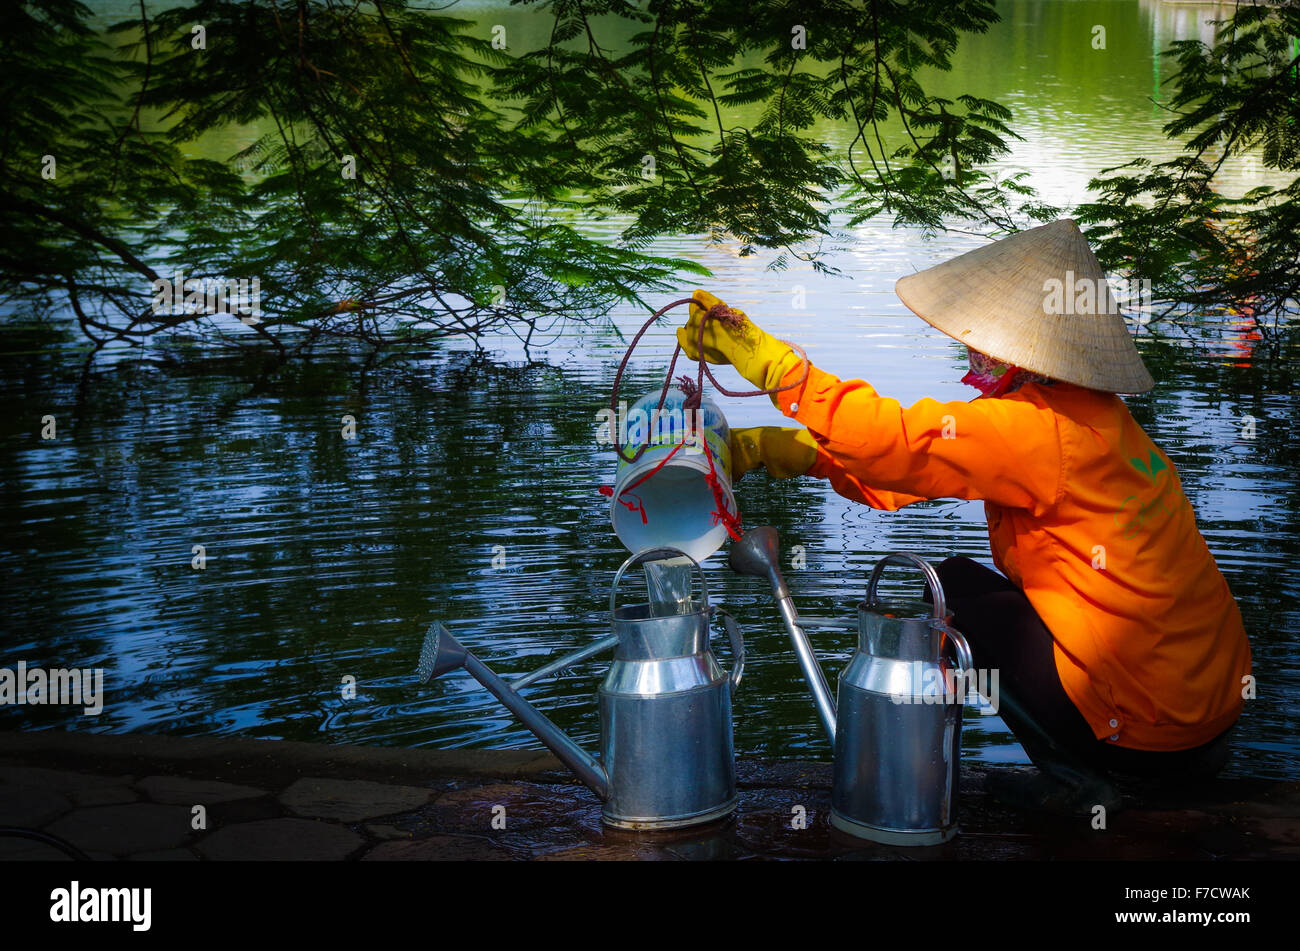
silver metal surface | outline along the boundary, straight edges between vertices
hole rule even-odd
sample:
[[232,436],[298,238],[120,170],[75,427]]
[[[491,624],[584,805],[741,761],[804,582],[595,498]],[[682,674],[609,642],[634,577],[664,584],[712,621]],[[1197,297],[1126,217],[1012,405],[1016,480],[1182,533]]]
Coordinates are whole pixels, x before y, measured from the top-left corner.
[[[774,528],[752,528],[731,548],[729,562],[736,572],[767,578],[821,719],[834,748],[831,824],[852,835],[898,845],[924,845],[945,842],[957,833],[955,814],[960,748],[961,707],[953,682],[954,667],[947,655],[955,652],[960,671],[971,668],[971,654],[965,638],[949,625],[946,602],[937,573],[927,562],[911,554],[892,553],[879,560],[869,579],[867,599],[858,606],[859,634],[857,650],[839,677],[838,704],[833,700],[779,570],[779,539]],[[885,567],[891,563],[918,567],[931,588],[932,603],[881,604],[875,590]]]
[[958,672],[971,670],[974,666],[972,652],[968,642],[962,633],[949,625],[946,621],[934,621],[934,623],[942,628],[944,638],[954,646]]
[[464,664],[464,651],[441,622],[434,622],[428,630],[422,643],[417,674],[419,681],[426,684],[447,671],[459,668]]
[[876,587],[885,567],[889,564],[911,565],[920,569],[925,576],[932,596],[933,616],[941,619],[947,617],[945,598],[937,572],[930,564],[917,556],[909,553],[890,553],[882,557],[875,566],[869,580],[866,600],[869,605],[874,607],[879,603],[876,594]]
[[684,693],[646,697],[627,696],[602,686],[600,693],[602,759],[618,766],[611,771],[610,793],[603,814],[609,824],[645,826],[657,820],[675,825],[688,821],[703,822],[715,818],[719,810],[731,811],[735,803],[735,771],[732,741],[730,695],[727,678],[721,674],[710,683]]
[[733,696],[742,679],[745,661],[745,647],[743,637],[736,621],[729,613],[720,610],[716,612],[723,618],[724,626],[727,631],[733,654],[732,670],[730,676],[730,690]]
[[[858,606],[859,637],[857,651],[840,676],[832,794],[832,825],[850,834],[893,844],[936,844],[955,836],[962,707],[954,676],[972,665],[966,638],[949,625],[945,598],[936,572],[927,563],[913,555],[893,553],[879,560],[871,576],[867,599]],[[899,602],[886,606],[876,596],[876,585],[886,564],[919,566],[931,587],[933,602]]]
[[[951,832],[955,824],[961,707],[940,696],[924,698],[919,694],[888,694],[862,689],[842,681],[839,690],[840,729],[835,747],[832,790],[832,814],[860,826],[897,832]],[[875,659],[874,666],[910,666],[903,662]]]
[[521,690],[534,683],[615,647],[618,643],[618,635],[607,635],[588,646],[565,655],[525,675],[510,682],[511,688],[517,691]]
[[[722,819],[735,810],[738,798],[734,797],[719,805],[701,812],[680,816],[631,817],[611,814],[606,810],[602,815],[602,821],[607,825],[617,828],[640,831],[663,831],[699,825]],[[727,856],[716,856],[721,859]]]
[[725,676],[711,653],[703,652],[693,655],[641,661],[614,661],[600,689],[621,696],[646,698],[677,693],[709,685]]
[[547,718],[521,697],[505,682],[456,641],[444,625],[436,622],[427,634],[421,656],[420,674],[427,680],[462,666],[518,718],[602,800],[608,795],[608,776],[604,767],[593,757],[571,740]]
[[659,556],[663,559],[676,562],[681,559],[689,561],[695,568],[700,577],[701,585],[701,600],[706,609],[708,605],[708,594],[707,583],[701,568],[695,560],[685,553],[671,547],[658,547],[643,550],[632,555],[620,566],[611,585],[610,602],[610,613],[615,614],[618,586],[627,569],[646,560],[650,560],[652,556]]
[[724,615],[734,657],[731,675],[721,669],[709,647],[711,609],[701,571],[701,599],[616,607],[617,584],[631,565],[655,556],[687,557],[674,549],[659,548],[633,554],[618,571],[610,598],[612,636],[559,659],[515,683],[526,684],[614,645],[615,655],[598,695],[601,720],[601,758],[598,762],[460,645],[440,623],[431,628],[421,652],[419,675],[423,682],[462,666],[495,696],[604,801],[602,820],[609,825],[634,829],[666,829],[711,822],[732,812],[736,803],[731,697],[744,669],[744,642],[733,619]]
[[833,827],[852,836],[884,844],[909,847],[938,845],[949,841],[957,835],[959,830],[955,824],[944,829],[917,832],[913,830],[894,830],[875,827],[856,822],[832,811],[829,821]]
[[759,526],[747,530],[739,541],[733,542],[729,552],[729,564],[737,573],[766,578],[772,588],[775,601],[793,645],[799,665],[810,690],[818,716],[831,742],[835,741],[837,720],[835,703],[823,672],[818,663],[808,638],[799,622],[798,614],[779,566],[780,551],[779,534],[771,526]]
[[643,604],[622,606],[612,613],[611,626],[617,641],[615,661],[635,661],[648,659],[696,655],[708,649],[709,633],[705,606],[692,601],[687,612],[663,616],[653,616],[651,605]]

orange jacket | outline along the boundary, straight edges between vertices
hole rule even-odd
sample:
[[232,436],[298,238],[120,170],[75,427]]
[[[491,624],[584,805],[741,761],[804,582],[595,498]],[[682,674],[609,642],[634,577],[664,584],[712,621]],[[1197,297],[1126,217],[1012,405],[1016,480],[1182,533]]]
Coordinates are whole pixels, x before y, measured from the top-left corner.
[[[821,448],[809,474],[829,480],[838,494],[887,511],[928,498],[984,499],[993,557],[998,568],[1025,594],[1055,639],[1055,661],[1064,689],[1100,739],[1138,750],[1191,749],[1212,739],[1237,720],[1243,705],[1244,679],[1251,671],[1250,648],[1236,603],[1201,534],[1172,462],[1149,439],[1118,396],[1067,384],[1028,384],[1006,397],[943,403],[926,398],[906,409],[862,381],[842,381],[813,367],[804,386],[777,395],[779,408],[811,431]],[[796,366],[782,382],[795,383],[801,370]]]

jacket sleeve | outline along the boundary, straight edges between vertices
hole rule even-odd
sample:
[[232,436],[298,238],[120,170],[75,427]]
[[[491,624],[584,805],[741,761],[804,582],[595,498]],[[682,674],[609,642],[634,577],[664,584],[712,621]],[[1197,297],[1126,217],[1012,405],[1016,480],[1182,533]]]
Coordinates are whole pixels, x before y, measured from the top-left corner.
[[[1019,393],[1007,398],[949,402],[924,399],[905,409],[895,400],[881,397],[866,381],[844,381],[810,366],[804,385],[777,394],[774,400],[783,412],[809,429],[821,446],[812,474],[835,472],[821,457],[827,453],[847,476],[822,475],[860,493],[865,503],[886,509],[924,499],[955,498],[984,500],[1001,506],[1024,509],[1040,517],[1059,502],[1063,489],[1063,455],[1056,414],[1047,406]],[[802,370],[798,365],[788,373],[782,383],[796,382]]]
[[892,511],[914,502],[926,500],[923,496],[917,496],[877,489],[867,486],[847,469],[838,459],[824,448],[819,446],[817,457],[813,465],[806,474],[818,478],[828,480],[836,493],[844,497],[867,505],[873,508]]

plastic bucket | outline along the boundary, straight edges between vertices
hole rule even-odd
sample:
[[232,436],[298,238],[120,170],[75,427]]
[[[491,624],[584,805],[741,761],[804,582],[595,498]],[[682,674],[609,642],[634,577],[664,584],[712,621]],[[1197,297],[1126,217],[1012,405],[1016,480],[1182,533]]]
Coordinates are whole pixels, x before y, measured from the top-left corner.
[[[642,445],[650,446],[634,464],[619,458],[611,505],[611,522],[620,541],[632,552],[658,547],[674,547],[700,562],[716,552],[728,537],[727,527],[717,516],[718,504],[708,478],[711,471],[715,474],[726,513],[734,516],[737,511],[730,478],[729,428],[720,408],[706,397],[698,409],[684,410],[685,395],[677,388],[668,389],[661,412],[654,416],[660,393],[659,389],[637,400],[618,423],[625,456],[632,456]],[[703,447],[706,442],[712,457],[712,471]]]

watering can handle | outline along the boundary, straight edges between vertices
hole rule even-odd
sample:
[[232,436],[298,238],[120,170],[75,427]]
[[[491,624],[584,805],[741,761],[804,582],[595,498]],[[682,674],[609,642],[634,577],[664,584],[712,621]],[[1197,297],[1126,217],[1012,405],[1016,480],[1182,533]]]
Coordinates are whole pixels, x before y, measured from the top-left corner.
[[695,559],[679,549],[665,546],[645,549],[630,556],[618,570],[611,585],[610,604],[611,618],[615,613],[618,585],[624,574],[629,568],[653,555],[680,556],[687,558],[699,574],[702,597],[702,607],[707,615],[709,607],[707,583],[701,567]]
[[918,567],[924,573],[933,597],[933,617],[938,620],[944,620],[947,616],[945,597],[937,572],[929,563],[915,555],[908,553],[889,553],[879,560],[875,566],[869,580],[866,602],[868,607],[876,607],[879,603],[876,596],[876,587],[886,565],[892,563]]
[[730,689],[733,696],[742,679],[745,661],[745,648],[743,638],[737,622],[729,613],[719,608],[716,612],[722,617],[731,645],[733,656],[733,662],[730,677]]
[[959,671],[969,671],[974,667],[973,656],[968,642],[962,633],[944,621],[937,621],[938,625],[947,639],[953,644]]

